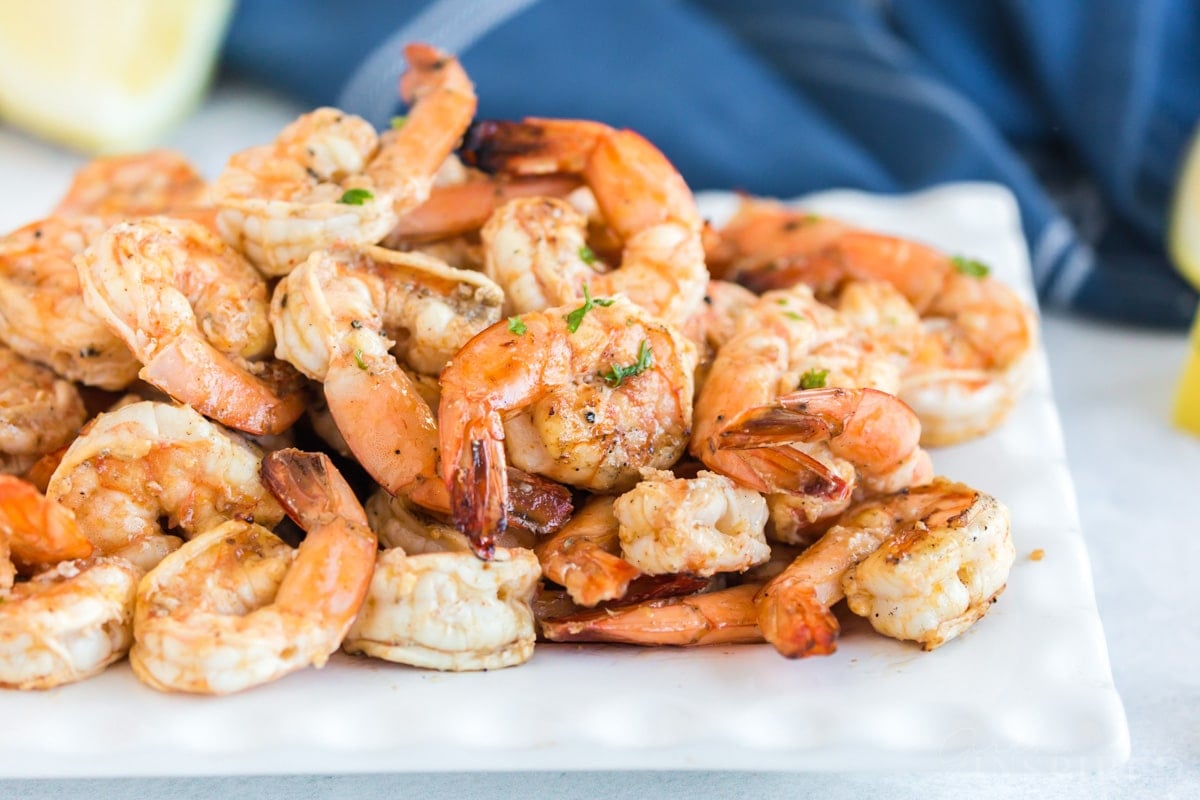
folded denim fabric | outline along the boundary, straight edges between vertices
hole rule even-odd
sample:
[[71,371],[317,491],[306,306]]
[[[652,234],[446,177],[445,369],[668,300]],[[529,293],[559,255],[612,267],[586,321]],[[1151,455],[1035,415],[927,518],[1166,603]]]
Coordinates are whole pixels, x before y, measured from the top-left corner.
[[426,41],[457,53],[478,88],[480,118],[582,117],[638,130],[664,150],[694,189],[734,189],[781,198],[841,186],[894,194],[956,180],[989,180],[1007,185],[1018,198],[1041,301],[1128,323],[1182,327],[1195,311],[1197,295],[1172,269],[1165,254],[1165,219],[1187,142],[1200,117],[1200,0],[992,0],[874,0],[492,0],[367,0],[337,5],[317,0],[241,0],[224,53],[227,68],[317,104],[335,104],[383,126],[400,107],[396,92],[405,41]]

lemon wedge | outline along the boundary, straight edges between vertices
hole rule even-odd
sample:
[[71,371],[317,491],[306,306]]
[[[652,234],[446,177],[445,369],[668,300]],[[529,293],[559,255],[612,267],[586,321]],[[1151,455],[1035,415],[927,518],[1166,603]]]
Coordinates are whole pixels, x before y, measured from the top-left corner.
[[[1168,245],[1171,258],[1183,276],[1200,290],[1200,128],[1194,137],[1178,183],[1173,204],[1168,236]],[[1176,397],[1174,419],[1178,426],[1200,436],[1200,313],[1198,313],[1192,328],[1187,359]]]
[[234,3],[229,0],[0,0],[0,119],[60,143],[92,153],[109,153],[143,149],[156,143],[197,104],[205,89]]

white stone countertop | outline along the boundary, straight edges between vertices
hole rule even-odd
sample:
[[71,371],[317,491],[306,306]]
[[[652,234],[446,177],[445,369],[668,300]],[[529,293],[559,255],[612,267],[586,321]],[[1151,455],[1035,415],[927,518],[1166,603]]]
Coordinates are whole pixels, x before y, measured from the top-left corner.
[[[1200,562],[1200,515],[1188,508],[1200,495],[1200,439],[1180,432],[1168,424],[1175,387],[1187,346],[1186,336],[1111,326],[1057,314],[1044,318],[1044,334],[1117,688],[1124,702],[1131,732],[1132,756],[1126,765],[1099,772],[1033,773],[888,773],[870,772],[819,774],[698,772],[503,773],[70,780],[0,780],[0,797],[27,800],[74,798],[238,797],[253,800],[284,798],[455,798],[511,797],[597,800],[670,796],[783,798],[813,796],[828,800],[866,797],[931,798],[1191,798],[1200,797],[1200,606],[1190,576]],[[7,230],[35,218],[51,206],[82,159],[0,126],[0,228]],[[204,173],[215,176],[228,154],[206,146],[211,139],[257,141],[295,110],[284,101],[244,87],[221,87],[168,143],[193,156]]]

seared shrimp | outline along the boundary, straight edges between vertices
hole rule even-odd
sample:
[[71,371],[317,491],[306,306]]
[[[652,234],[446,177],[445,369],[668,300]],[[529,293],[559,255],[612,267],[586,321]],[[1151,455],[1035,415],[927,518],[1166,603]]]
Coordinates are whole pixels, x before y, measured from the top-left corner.
[[651,600],[633,605],[611,608],[605,607],[568,616],[541,620],[542,634],[552,642],[607,642],[651,646],[695,646],[763,642],[763,637],[758,628],[753,598],[760,587],[756,584],[746,584],[727,589],[700,594]]
[[810,291],[802,288],[766,294],[741,320],[741,331],[721,348],[699,397],[691,451],[713,469],[756,491],[791,497],[771,499],[775,538],[791,542],[802,541],[810,528],[846,509],[858,487],[871,492],[893,491],[932,476],[929,457],[918,445],[921,424],[906,404],[876,387],[895,390],[900,375],[890,349],[876,346],[832,309],[815,302]]
[[383,329],[384,289],[377,275],[355,266],[355,256],[348,251],[320,252],[314,254],[277,285],[272,299],[271,318],[276,330],[276,356],[287,361],[309,377],[322,382],[330,413],[345,443],[372,477],[394,495],[424,477],[431,479],[436,475],[437,431],[431,411],[393,355]]
[[368,246],[358,251],[357,263],[379,275],[384,288],[383,327],[397,342],[395,351],[409,367],[421,374],[437,376],[446,364],[470,338],[499,320],[504,296],[500,288],[485,276],[473,271],[452,268],[439,259],[417,252],[402,253]]
[[[804,283],[814,288],[820,296],[832,296],[849,280],[884,280],[898,287],[924,321],[925,334],[905,375],[900,395],[922,418],[922,442],[928,446],[949,444],[980,436],[998,425],[1009,413],[1028,383],[1037,337],[1034,313],[1008,286],[989,276],[986,264],[967,258],[949,256],[915,242],[853,229],[833,221],[819,223],[828,234],[789,240],[788,225],[803,229],[802,213],[776,209],[763,214],[761,224],[739,244],[742,257],[728,276],[758,291]],[[755,216],[748,210],[745,219]]]
[[369,594],[343,645],[348,652],[362,653],[392,662],[443,670],[493,669],[522,663],[532,655],[536,632],[530,603],[542,571],[528,548],[533,535],[516,536],[512,530],[499,541],[498,560],[483,563],[471,553],[468,539],[453,527],[421,517],[405,500],[379,491],[366,504],[367,519],[386,549],[379,555]]
[[129,349],[84,302],[78,274],[73,259],[102,236],[108,224],[95,217],[51,218],[32,223],[0,239],[0,338],[23,357],[46,365],[65,378],[109,390],[121,390],[136,379],[140,365]]
[[[762,632],[782,654],[792,658],[833,653],[840,626],[829,608],[849,592],[854,592],[853,610],[886,635],[920,641],[928,650],[959,634],[984,614],[1004,585],[1015,554],[1009,537],[1008,511],[993,498],[961,484],[940,477],[929,484],[863,502],[848,510],[820,539],[763,588],[756,600]],[[857,567],[870,560],[865,570]]]
[[284,129],[273,143],[235,154],[212,188],[218,210],[217,222],[223,236],[268,275],[284,275],[312,253],[336,243],[371,244],[382,240],[396,224],[399,214],[426,200],[438,169],[469,124],[475,108],[474,88],[456,60],[426,45],[413,44],[405,48],[410,68],[404,79],[405,97],[413,104],[404,126],[379,137],[367,121],[332,108],[321,108],[304,115]]
[[367,121],[331,108],[321,108],[303,115],[284,129],[272,144],[254,147],[233,155],[212,188],[220,234],[267,276],[286,274],[313,252],[338,242],[371,243],[381,240],[397,221],[390,197],[374,191],[363,172],[378,148],[377,134]]
[[208,202],[206,182],[181,154],[167,150],[156,150],[143,153],[96,158],[76,172],[68,191],[53,211],[53,215],[62,217],[97,216],[111,222],[162,214],[193,219],[212,229],[214,212]]
[[423,246],[431,242],[478,232],[498,208],[513,199],[527,197],[564,197],[580,185],[579,180],[569,176],[550,175],[507,179],[502,176],[473,179],[447,185],[434,186],[425,202],[402,215],[397,224],[385,240],[385,246],[401,249]]
[[482,562],[469,552],[430,552],[410,556],[398,547],[380,552],[365,603],[342,645],[347,652],[364,654],[392,662],[433,669],[455,671],[496,669],[524,663],[533,653],[536,636],[531,602],[541,574],[537,559],[530,550],[499,548],[491,561]]
[[[132,564],[117,558],[87,559],[93,550],[89,541],[80,533],[70,512],[39,494],[33,486],[8,476],[0,476],[0,569],[9,573],[0,591],[0,686],[22,689],[43,689],[88,678],[123,656],[130,645],[134,591],[141,573]],[[12,584],[11,575],[14,560],[26,572],[35,573],[31,580]]]
[[769,559],[770,549],[763,534],[768,512],[766,502],[758,493],[737,486],[726,477],[701,470],[697,478],[683,479],[666,472],[647,473],[639,484],[615,500],[613,511],[618,522],[622,554],[630,564],[650,576],[685,572],[702,576],[711,576],[719,572],[742,572]]
[[138,588],[131,664],[138,679],[159,690],[221,695],[260,685],[311,665],[321,668],[339,645],[363,602],[374,566],[377,542],[353,493],[325,455],[283,450],[269,454],[263,461],[263,478],[308,534],[295,552],[267,529],[253,523],[231,520],[186,543],[145,577]]
[[682,331],[698,347],[698,362],[695,381],[697,393],[701,390],[719,349],[736,335],[743,317],[752,311],[758,305],[759,297],[738,284],[719,280],[710,280],[707,285],[702,306],[682,325]]
[[894,500],[888,509],[894,519],[903,517],[892,534],[877,550],[848,569],[841,582],[850,610],[868,619],[877,631],[891,637],[919,642],[929,651],[958,636],[983,616],[1004,588],[1015,557],[1007,508],[993,497],[961,484],[941,478]]
[[624,597],[631,582],[642,573],[620,555],[619,524],[613,510],[614,496],[594,496],[553,536],[540,543],[535,549],[546,578],[564,587],[574,603],[586,607],[593,607],[599,603]]
[[192,536],[233,518],[253,520],[273,526],[284,514],[259,479],[260,450],[203,417],[189,407],[143,401],[98,416],[68,450],[50,480],[47,495],[75,513],[79,527],[102,554],[123,557],[148,570],[181,543],[169,530]]
[[563,201],[551,198],[516,199],[497,209],[483,230],[487,272],[504,288],[513,314],[570,303],[581,298],[584,284],[598,294],[624,294],[637,305],[671,323],[681,324],[700,308],[708,278],[701,238],[703,223],[690,190],[674,167],[651,143],[632,131],[615,131],[593,122],[557,120],[528,120],[522,123],[490,123],[477,125],[466,152],[485,169],[514,173],[547,171],[580,174],[594,196],[603,219],[624,245],[619,267],[607,273],[586,242],[587,219]]
[[439,415],[442,473],[451,497],[456,524],[470,536],[477,553],[488,556],[493,536],[505,528],[508,485],[505,468],[509,457],[520,469],[594,491],[619,490],[636,482],[642,467],[669,467],[685,449],[691,425],[695,348],[672,327],[661,323],[623,298],[588,298],[583,305],[530,313],[493,326],[469,341],[441,375],[442,393]]
[[264,279],[240,255],[203,226],[188,220],[152,217],[113,226],[76,260],[85,302],[129,347],[145,366],[138,374],[149,383],[224,424],[253,434],[278,433],[290,426],[303,411],[303,395],[263,379],[256,373],[273,367],[252,361],[269,355],[273,344]]
[[26,360],[7,347],[0,345],[0,414],[0,473],[19,473],[25,471],[41,456],[69,444],[84,421],[86,412],[78,391],[72,383],[61,379],[50,369]]

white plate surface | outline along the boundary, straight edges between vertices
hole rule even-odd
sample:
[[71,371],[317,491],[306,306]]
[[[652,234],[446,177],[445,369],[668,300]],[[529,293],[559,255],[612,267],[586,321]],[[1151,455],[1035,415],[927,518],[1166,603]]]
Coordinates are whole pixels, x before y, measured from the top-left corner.
[[[1018,556],[1006,592],[985,618],[967,634],[933,653],[876,635],[848,613],[838,652],[831,657],[788,662],[766,645],[683,650],[540,644],[531,662],[518,668],[483,674],[438,674],[339,655],[323,670],[309,670],[238,696],[209,698],[163,695],[139,684],[124,663],[88,682],[41,693],[0,692],[0,777],[377,772],[449,770],[715,769],[796,770],[923,768],[987,770],[1095,768],[1123,761],[1130,750],[1123,708],[1114,688],[1044,354],[1040,352],[1032,388],[1004,428],[979,441],[934,452],[937,471],[993,493],[1010,506]],[[896,199],[839,191],[810,198],[804,206],[879,229],[901,233],[989,263],[997,274],[1032,299],[1027,259],[1014,201],[1005,190],[991,185],[961,184]],[[705,195],[705,212],[718,220],[735,205],[731,195]],[[1045,550],[1043,561],[1027,558],[1034,549]]]

